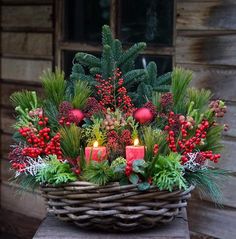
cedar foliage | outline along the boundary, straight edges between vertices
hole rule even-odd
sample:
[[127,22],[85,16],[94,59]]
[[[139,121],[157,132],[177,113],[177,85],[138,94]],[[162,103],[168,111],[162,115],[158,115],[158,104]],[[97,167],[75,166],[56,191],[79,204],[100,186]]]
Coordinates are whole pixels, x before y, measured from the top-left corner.
[[180,158],[181,156],[175,153],[172,152],[167,156],[160,155],[155,165],[155,171],[153,179],[153,183],[161,190],[167,190],[171,191],[176,187],[180,189],[186,189],[187,187],[187,183],[183,175],[183,170],[184,170],[180,162]]
[[40,170],[36,176],[36,181],[42,183],[47,183],[55,185],[57,185],[77,180],[77,176],[72,172],[69,164],[65,162],[60,162],[54,154],[52,157],[51,155],[48,162],[47,160],[47,164]]
[[[135,69],[135,61],[140,53],[145,49],[147,43],[141,42],[135,44],[128,49],[124,50],[121,43],[118,39],[113,39],[109,26],[104,25],[102,29],[102,39],[103,49],[101,58],[94,56],[91,54],[79,52],[75,55],[74,63],[68,84],[69,84],[69,88],[73,89],[75,84],[78,80],[87,81],[93,87],[96,83],[93,77],[97,74],[101,74],[104,79],[112,76],[115,69],[120,68],[123,74],[124,84],[133,100],[139,106],[151,99],[153,90],[156,91],[165,92],[170,89],[171,73],[168,73],[162,76],[158,77],[157,67],[155,62],[150,62],[145,69]],[[85,69],[88,69],[88,74],[85,73]]]

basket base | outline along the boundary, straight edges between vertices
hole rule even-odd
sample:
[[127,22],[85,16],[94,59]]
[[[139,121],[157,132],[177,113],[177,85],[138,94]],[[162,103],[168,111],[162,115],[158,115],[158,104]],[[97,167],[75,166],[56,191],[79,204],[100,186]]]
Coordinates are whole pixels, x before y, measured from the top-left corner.
[[101,239],[99,238],[108,239],[110,238],[115,239],[131,239],[152,238],[159,239],[172,238],[176,238],[189,239],[189,232],[187,218],[185,209],[183,209],[178,217],[172,222],[165,225],[160,225],[157,227],[150,230],[141,231],[137,233],[137,231],[133,232],[125,232],[125,234],[122,232],[117,233],[113,231],[108,233],[103,231],[87,230],[82,229],[75,226],[71,223],[66,223],[59,220],[54,216],[50,215],[44,220],[38,229],[33,239],[39,239],[46,238],[55,239],[62,238],[93,239]]

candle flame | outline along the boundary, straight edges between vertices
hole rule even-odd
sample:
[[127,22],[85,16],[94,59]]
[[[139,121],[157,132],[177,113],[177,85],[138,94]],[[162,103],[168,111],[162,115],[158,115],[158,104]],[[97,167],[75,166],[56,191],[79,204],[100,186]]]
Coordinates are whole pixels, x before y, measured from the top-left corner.
[[93,147],[98,147],[99,143],[98,145],[98,141],[96,141],[93,143]]
[[134,146],[138,146],[139,144],[139,139],[137,138],[135,139],[134,140]]

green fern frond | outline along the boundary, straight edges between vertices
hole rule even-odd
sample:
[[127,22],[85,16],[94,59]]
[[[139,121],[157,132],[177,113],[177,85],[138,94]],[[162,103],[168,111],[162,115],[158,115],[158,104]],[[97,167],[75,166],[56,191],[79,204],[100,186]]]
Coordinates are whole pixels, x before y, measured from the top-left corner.
[[55,71],[55,73],[50,71],[51,70],[45,71],[41,77],[42,83],[45,93],[46,98],[52,102],[58,107],[60,103],[64,100],[66,87],[66,82],[64,79],[64,72],[57,68]]
[[74,94],[74,96],[72,100],[73,107],[76,108],[82,109],[85,105],[88,99],[91,94],[91,89],[88,84],[88,83],[84,81],[78,80],[75,85]]
[[76,159],[79,155],[80,153],[81,129],[74,124],[72,124],[68,127],[64,127],[59,130],[61,137],[61,148],[64,156],[71,157],[69,158]]

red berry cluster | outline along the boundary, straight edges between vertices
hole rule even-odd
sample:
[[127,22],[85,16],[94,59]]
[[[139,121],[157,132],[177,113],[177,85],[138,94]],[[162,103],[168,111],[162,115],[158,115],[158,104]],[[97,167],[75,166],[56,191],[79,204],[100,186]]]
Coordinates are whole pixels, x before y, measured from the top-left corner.
[[[187,163],[188,159],[187,155],[195,150],[197,145],[201,145],[202,139],[205,139],[207,135],[207,130],[209,129],[210,125],[208,121],[206,120],[202,120],[202,122],[198,125],[196,130],[194,136],[193,136],[189,138],[189,135],[188,130],[193,128],[194,122],[192,118],[187,118],[186,120],[184,116],[179,116],[178,122],[180,125],[180,135],[176,135],[176,134],[173,129],[173,128],[176,123],[176,118],[174,112],[170,112],[168,118],[168,124],[169,125],[165,126],[165,130],[168,131],[168,135],[167,140],[169,143],[169,147],[171,151],[181,153],[182,157],[182,163]],[[201,155],[213,161],[217,161],[217,159],[221,156],[217,154],[215,155],[207,151],[207,153],[201,151]],[[178,136],[178,139],[176,143],[176,137],[174,136]]]
[[149,109],[153,116],[154,119],[157,115],[157,107],[150,101],[147,102],[141,107]]
[[26,163],[12,163],[11,165],[13,169],[14,169],[19,172],[24,172],[26,167],[27,167]]
[[90,118],[95,114],[96,114],[102,111],[102,109],[100,105],[96,99],[97,98],[91,97],[89,97],[86,104],[84,109],[83,110],[84,114],[85,112],[85,117]]
[[48,123],[48,118],[46,117],[41,117],[41,119],[38,123],[39,126],[43,127],[42,129],[38,130],[35,128],[26,127],[22,128],[19,129],[19,133],[25,138],[27,142],[30,146],[23,149],[22,152],[24,156],[28,156],[32,158],[37,158],[39,155],[44,154],[46,155],[53,154],[57,155],[58,159],[62,159],[62,154],[60,146],[60,134],[58,133],[53,137],[50,140],[50,128],[46,127],[47,121]]
[[171,111],[169,114],[168,119],[168,125],[164,128],[167,132],[168,130],[168,135],[167,140],[169,144],[170,145],[168,145],[171,150],[171,151],[176,152],[177,152],[177,148],[175,142],[175,132],[173,130],[173,126],[174,126],[176,122],[174,118],[175,115],[174,112]]
[[60,146],[60,133],[57,133],[48,143],[45,149],[44,150],[45,154],[48,155],[52,154],[57,155],[58,160],[59,159],[62,159],[62,152]]
[[100,104],[104,112],[106,112],[106,109],[109,108],[113,110],[117,107],[118,107],[125,113],[129,114],[129,115],[133,113],[134,107],[132,103],[131,99],[127,94],[127,89],[123,86],[124,82],[123,78],[121,78],[121,71],[117,68],[114,72],[113,76],[108,78],[109,79],[103,79],[101,75],[97,74],[96,76],[96,80],[98,83],[98,85],[96,85],[97,91],[97,93],[100,98],[99,104]]
[[131,133],[128,129],[124,129],[119,135],[115,130],[108,131],[107,136],[107,149],[109,154],[111,153],[115,153],[116,156],[124,156],[125,154],[125,146],[130,145],[132,144],[132,140]]
[[132,171],[132,165],[133,161],[131,160],[129,161],[127,161],[125,171],[126,176],[129,177],[131,175]]
[[163,109],[167,109],[167,110],[171,108],[173,105],[173,94],[169,92],[166,93],[161,95],[160,102],[161,105]]
[[27,157],[23,155],[22,150],[22,148],[18,145],[17,145],[13,147],[12,148],[8,156],[9,159],[11,164],[12,168],[19,172],[23,172],[24,171],[26,166],[27,166]]
[[211,151],[207,151],[203,152],[200,152],[201,156],[204,157],[205,160],[208,159],[211,161],[215,162],[213,163],[218,163],[218,159],[222,156],[219,154],[213,154],[213,152]]
[[157,155],[159,150],[159,148],[158,144],[155,144],[153,150],[154,155]]

